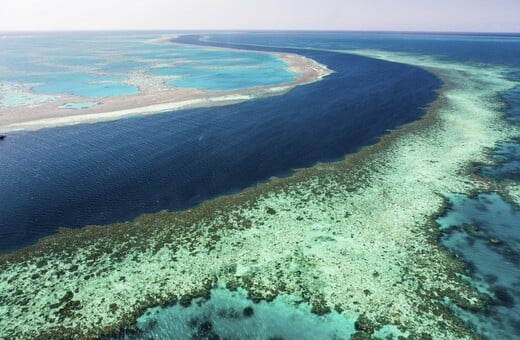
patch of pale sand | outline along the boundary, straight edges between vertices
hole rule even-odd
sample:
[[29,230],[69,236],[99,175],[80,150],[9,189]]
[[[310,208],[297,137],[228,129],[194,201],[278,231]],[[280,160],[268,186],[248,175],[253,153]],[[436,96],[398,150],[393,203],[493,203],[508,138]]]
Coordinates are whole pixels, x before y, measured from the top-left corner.
[[167,91],[173,88],[167,85],[166,86],[166,81],[182,78],[179,76],[168,76],[152,75],[148,74],[146,70],[138,70],[125,75],[127,78],[125,82],[130,85],[136,86],[139,90],[139,92],[144,94],[158,92]]
[[510,180],[506,180],[503,184],[503,191],[506,197],[512,201],[516,204],[520,206],[520,183]]
[[170,44],[172,39],[175,39],[181,36],[181,34],[164,34],[157,38],[151,39],[147,41],[148,43],[153,44]]
[[241,286],[248,290],[252,298],[270,299],[279,294],[290,294],[310,303],[318,314],[332,308],[354,316],[364,313],[378,325],[391,324],[412,335],[429,334],[438,339],[472,338],[473,334],[440,302],[447,296],[460,306],[481,307],[484,298],[457,274],[463,265],[438,244],[434,216],[443,208],[445,192],[471,192],[487,185],[477,181],[467,171],[473,161],[484,160],[485,150],[519,133],[501,121],[503,104],[497,100],[497,94],[511,86],[498,70],[469,67],[465,65],[436,63],[431,60],[428,67],[446,81],[443,90],[424,118],[384,137],[381,142],[335,163],[319,164],[282,179],[276,178],[237,194],[208,201],[193,209],[176,213],[162,212],[143,216],[126,223],[64,231],[40,241],[37,245],[0,258],[0,299],[4,307],[0,309],[0,337],[63,336],[70,335],[95,336],[133,325],[136,315],[148,306],[206,294],[212,285]]
[[297,74],[301,74],[301,77],[307,78],[307,82],[311,82],[315,81],[320,80],[326,76],[334,72],[326,67],[328,66],[321,64],[314,60],[297,54],[285,53],[275,53],[290,66],[287,67],[291,71]]
[[[274,88],[259,89],[252,93],[240,92],[207,97],[199,95],[194,99],[188,99],[180,101],[162,103],[158,100],[159,104],[153,104],[145,107],[141,107],[90,114],[80,114],[47,118],[11,124],[7,125],[1,129],[5,131],[36,130],[44,128],[90,123],[94,123],[107,121],[111,121],[127,117],[148,115],[174,111],[184,109],[228,105],[242,102],[248,100],[265,96],[280,95],[287,92],[291,88],[287,87],[272,87]],[[186,96],[187,99],[194,96]]]
[[10,110],[15,107],[22,105],[30,106],[34,106],[44,102],[51,101],[56,99],[56,97],[42,94],[37,94],[30,91],[32,84],[23,84],[8,82],[0,82],[0,115],[2,115],[2,111],[6,110]]
[[311,83],[319,80],[332,72],[329,68],[308,58],[294,54],[284,53],[277,53],[279,57],[286,61],[289,69],[297,74],[296,78],[292,81],[264,86],[259,86],[236,90],[222,91],[208,91],[192,88],[180,88],[168,86],[164,83],[174,77],[156,76],[150,75],[144,72],[132,72],[124,82],[139,88],[139,93],[133,95],[98,98],[93,98],[101,104],[91,107],[76,109],[65,109],[61,108],[65,103],[84,102],[93,99],[64,94],[55,98],[46,98],[45,102],[39,102],[35,105],[4,108],[0,107],[0,130],[4,132],[22,130],[35,130],[52,127],[115,120],[130,116],[154,114],[189,108],[203,107],[234,104],[256,98],[277,95],[282,95],[296,86]]

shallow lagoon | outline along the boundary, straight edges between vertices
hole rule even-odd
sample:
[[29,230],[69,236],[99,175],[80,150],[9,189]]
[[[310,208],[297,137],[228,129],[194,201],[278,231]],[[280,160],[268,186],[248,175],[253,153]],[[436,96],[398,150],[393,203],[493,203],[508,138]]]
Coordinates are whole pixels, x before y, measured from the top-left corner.
[[348,318],[336,312],[320,316],[311,313],[311,307],[304,303],[295,306],[293,297],[281,296],[270,302],[265,301],[255,302],[249,299],[245,290],[232,291],[222,288],[214,288],[209,299],[201,298],[194,299],[188,306],[184,306],[179,303],[168,307],[156,307],[148,309],[144,314],[137,319],[137,331],[119,335],[118,339],[136,339],[151,338],[166,339],[170,338],[181,339],[307,339],[348,339],[355,331],[355,318]]
[[520,207],[506,201],[497,192],[470,197],[459,194],[448,195],[451,208],[447,214],[437,220],[443,232],[442,243],[467,263],[468,267],[467,275],[475,286],[490,295],[490,304],[483,310],[474,312],[456,309],[457,313],[465,320],[480,334],[489,339],[516,337],[520,336],[520,259]]
[[[461,231],[457,228],[467,228],[468,232],[474,234],[469,237],[458,235],[451,238],[447,235],[444,243],[453,249],[462,257],[468,260],[474,261],[473,272],[467,274],[476,274],[473,278],[478,285],[478,276],[483,275],[482,283],[479,287],[489,292],[494,298],[493,303],[482,315],[482,319],[478,316],[458,311],[483,334],[492,337],[505,331],[504,336],[516,333],[517,321],[510,317],[516,315],[516,297],[518,293],[514,287],[518,285],[516,261],[514,255],[517,248],[517,235],[514,228],[514,222],[518,220],[518,210],[495,193],[489,195],[480,195],[473,199],[462,195],[449,195],[453,203],[453,213],[449,213],[445,220],[438,220],[450,227],[450,231]],[[241,302],[234,302],[237,306],[248,301],[242,299]],[[205,140],[206,135],[199,135],[199,141]],[[168,319],[164,325],[168,328]],[[475,228],[469,228],[476,225],[480,226]],[[504,320],[498,320],[503,316]],[[494,224],[488,223],[492,220]],[[504,238],[509,241],[504,242]],[[500,321],[494,324],[496,320]]]
[[[34,92],[42,94],[70,94],[90,98],[131,95],[138,92],[137,85],[127,83],[129,73],[137,72],[151,76],[158,75],[181,75],[183,79],[167,81],[166,84],[179,87],[198,88],[208,90],[224,90],[292,81],[297,74],[286,70],[286,63],[272,54],[227,50],[210,49],[200,47],[176,45],[168,42],[157,42],[152,40],[161,35],[135,36],[128,36],[124,34],[105,34],[100,33],[91,35],[43,34],[20,38],[2,39],[0,43],[0,62],[3,67],[0,71],[0,83],[4,82],[30,84]],[[167,72],[158,72],[154,68],[165,63],[169,64]],[[221,70],[220,74],[214,68],[241,66],[238,70]],[[191,63],[188,68],[178,63]]]

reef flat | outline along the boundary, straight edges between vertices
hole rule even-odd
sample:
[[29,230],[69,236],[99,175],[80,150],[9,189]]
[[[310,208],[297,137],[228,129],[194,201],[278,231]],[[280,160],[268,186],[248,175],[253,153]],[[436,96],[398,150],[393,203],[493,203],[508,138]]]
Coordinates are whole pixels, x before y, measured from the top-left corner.
[[235,194],[210,200],[191,210],[144,215],[132,221],[105,226],[91,226],[76,230],[62,229],[59,234],[42,239],[35,245],[0,258],[0,338],[69,337],[91,338],[133,327],[137,316],[147,307],[176,302],[186,303],[193,297],[206,296],[213,286],[244,287],[253,300],[270,300],[281,294],[289,294],[311,304],[315,313],[322,314],[333,309],[347,315],[363,316],[371,325],[360,332],[366,336],[383,325],[393,325],[411,337],[426,336],[445,339],[474,338],[475,334],[450,312],[443,302],[447,298],[463,308],[480,308],[486,300],[460,276],[462,264],[437,243],[438,230],[434,220],[445,204],[442,193],[453,192],[468,193],[489,188],[491,184],[471,174],[471,163],[487,161],[486,151],[498,142],[518,135],[518,131],[502,122],[503,105],[497,94],[515,85],[504,78],[502,69],[441,62],[431,59],[391,54],[377,55],[385,58],[426,67],[444,80],[444,85],[425,117],[385,136],[380,142],[338,162],[322,164],[299,170],[289,177],[277,178]]
[[[284,94],[296,86],[311,83],[319,80],[333,72],[325,66],[301,55],[286,53],[268,53],[276,56],[286,64],[286,69],[294,74],[294,80],[266,85],[250,86],[241,89],[219,90],[211,90],[189,87],[182,87],[167,84],[167,80],[172,77],[151,75],[143,71],[136,71],[127,75],[126,84],[133,86],[138,89],[138,93],[126,95],[99,97],[95,97],[95,105],[81,105],[94,98],[62,93],[52,96],[35,93],[31,87],[26,88],[19,84],[0,84],[0,98],[4,98],[0,106],[0,128],[4,131],[33,130],[60,126],[116,120],[124,117],[169,112],[182,109],[235,104],[252,99]],[[20,101],[28,104],[20,106]],[[264,52],[256,52],[262,54],[269,54]],[[233,67],[227,65],[227,70]]]

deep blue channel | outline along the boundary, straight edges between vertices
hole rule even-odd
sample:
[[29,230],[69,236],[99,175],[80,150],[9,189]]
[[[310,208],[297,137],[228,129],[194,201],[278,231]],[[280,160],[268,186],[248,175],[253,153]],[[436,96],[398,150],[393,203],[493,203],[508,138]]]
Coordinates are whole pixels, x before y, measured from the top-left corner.
[[[90,224],[104,224],[131,219],[143,213],[189,208],[209,198],[237,191],[273,176],[288,175],[292,169],[309,166],[319,161],[331,161],[375,142],[388,130],[419,118],[424,114],[426,105],[434,100],[441,83],[434,75],[416,67],[334,52],[275,48],[255,48],[239,46],[245,49],[257,49],[298,53],[328,66],[336,72],[321,81],[295,88],[285,95],[254,100],[230,106],[193,109],[157,115],[124,119],[118,121],[47,129],[31,132],[12,133],[0,145],[0,252],[7,252],[32,244],[40,238],[54,233],[59,226],[78,227]],[[197,36],[185,36],[182,42],[197,43]],[[218,43],[204,44],[226,46]]]

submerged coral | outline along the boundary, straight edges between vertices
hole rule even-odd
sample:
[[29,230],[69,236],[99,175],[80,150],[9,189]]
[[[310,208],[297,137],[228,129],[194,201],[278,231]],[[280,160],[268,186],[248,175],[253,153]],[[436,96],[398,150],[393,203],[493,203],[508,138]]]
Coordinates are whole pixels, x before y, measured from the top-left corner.
[[444,64],[392,55],[385,56],[408,62],[418,62],[440,76],[445,82],[443,90],[424,118],[386,136],[378,143],[340,161],[297,171],[290,177],[276,178],[236,194],[215,199],[189,210],[144,215],[130,222],[68,230],[41,240],[37,245],[0,257],[0,333],[1,337],[70,336],[94,337],[136,327],[136,319],[147,307],[175,302],[188,306],[194,297],[207,296],[213,286],[244,287],[252,301],[271,300],[282,294],[294,296],[310,305],[315,314],[325,314],[333,310],[358,317],[357,336],[362,337],[393,327],[403,333],[418,336],[428,334],[435,338],[471,338],[474,334],[442,303],[446,297],[462,308],[482,308],[486,298],[456,273],[463,271],[462,263],[440,246],[434,218],[446,203],[440,194],[448,192],[470,192],[488,185],[484,180],[475,178],[467,171],[473,161],[485,161],[484,150],[518,132],[501,122],[501,104],[493,95],[511,86],[499,70],[478,68],[461,64]]

